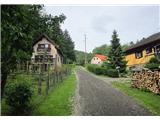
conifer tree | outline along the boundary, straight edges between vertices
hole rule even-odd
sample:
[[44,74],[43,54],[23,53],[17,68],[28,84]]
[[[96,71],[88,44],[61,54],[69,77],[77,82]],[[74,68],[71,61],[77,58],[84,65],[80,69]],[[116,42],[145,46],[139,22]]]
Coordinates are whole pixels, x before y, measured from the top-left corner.
[[109,52],[108,58],[109,62],[108,66],[113,69],[119,68],[119,72],[122,73],[126,72],[126,63],[127,63],[124,59],[124,51],[123,53],[122,48],[120,44],[120,38],[119,40],[118,35],[115,29],[113,32],[111,43],[111,48]]

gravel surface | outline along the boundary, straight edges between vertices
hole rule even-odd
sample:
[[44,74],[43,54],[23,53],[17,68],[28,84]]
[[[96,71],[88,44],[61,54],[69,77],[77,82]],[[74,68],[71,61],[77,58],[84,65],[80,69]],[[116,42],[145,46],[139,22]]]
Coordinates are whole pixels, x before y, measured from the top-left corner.
[[94,116],[139,116],[145,116],[152,115],[149,111],[140,105],[134,100],[130,97],[116,89],[112,87],[110,83],[105,82],[101,79],[95,76],[89,72],[85,70],[81,67],[77,67],[76,71],[77,79],[77,88],[75,100],[75,114],[73,115]]

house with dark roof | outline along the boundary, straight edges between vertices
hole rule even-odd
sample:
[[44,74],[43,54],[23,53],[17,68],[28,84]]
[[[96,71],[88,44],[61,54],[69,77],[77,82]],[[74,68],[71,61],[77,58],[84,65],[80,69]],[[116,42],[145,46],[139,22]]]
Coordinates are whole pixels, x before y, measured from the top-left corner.
[[104,60],[107,60],[107,56],[100,54],[94,54],[96,55],[92,58],[91,63],[91,64],[95,64],[100,65],[102,64]]
[[62,65],[63,58],[63,54],[60,49],[58,45],[45,34],[41,34],[33,43],[33,51],[32,55],[31,60],[32,65],[36,66],[44,64],[42,65],[44,65],[44,69],[47,70],[49,65],[54,69],[56,67],[61,67]]
[[131,46],[127,49],[126,48],[125,54],[126,52],[126,58],[125,56],[126,61],[128,61],[127,65],[129,66],[127,67],[137,67],[135,66],[143,67],[148,61],[149,63],[150,58],[152,58],[154,56],[158,58],[159,60],[160,58],[160,32],[159,32],[157,33],[156,33],[146,38],[144,38],[139,42]]

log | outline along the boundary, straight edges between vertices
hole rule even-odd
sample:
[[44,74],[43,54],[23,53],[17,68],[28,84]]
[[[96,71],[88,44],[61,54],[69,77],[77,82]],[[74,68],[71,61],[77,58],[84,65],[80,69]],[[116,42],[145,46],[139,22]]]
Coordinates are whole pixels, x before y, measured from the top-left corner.
[[131,86],[136,88],[140,88],[147,89],[153,92],[154,93],[160,93],[160,71],[152,71],[148,70],[144,70],[139,72],[134,72],[132,76],[132,81]]

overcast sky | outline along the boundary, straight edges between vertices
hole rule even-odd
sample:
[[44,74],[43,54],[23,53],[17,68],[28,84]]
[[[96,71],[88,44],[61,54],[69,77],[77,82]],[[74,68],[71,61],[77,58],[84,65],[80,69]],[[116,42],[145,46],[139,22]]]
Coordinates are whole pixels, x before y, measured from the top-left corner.
[[87,36],[87,52],[91,52],[94,48],[103,44],[110,44],[111,36],[114,29],[118,32],[121,44],[128,43],[132,41],[136,42],[136,41],[148,36],[159,31],[160,31],[160,10],[159,6],[47,6],[49,5],[45,6],[45,10],[46,14],[59,15],[63,13],[67,18],[62,26],[61,26],[63,30],[66,29],[68,30],[72,39],[75,43],[75,49],[78,50],[84,51],[84,34],[88,35]]

